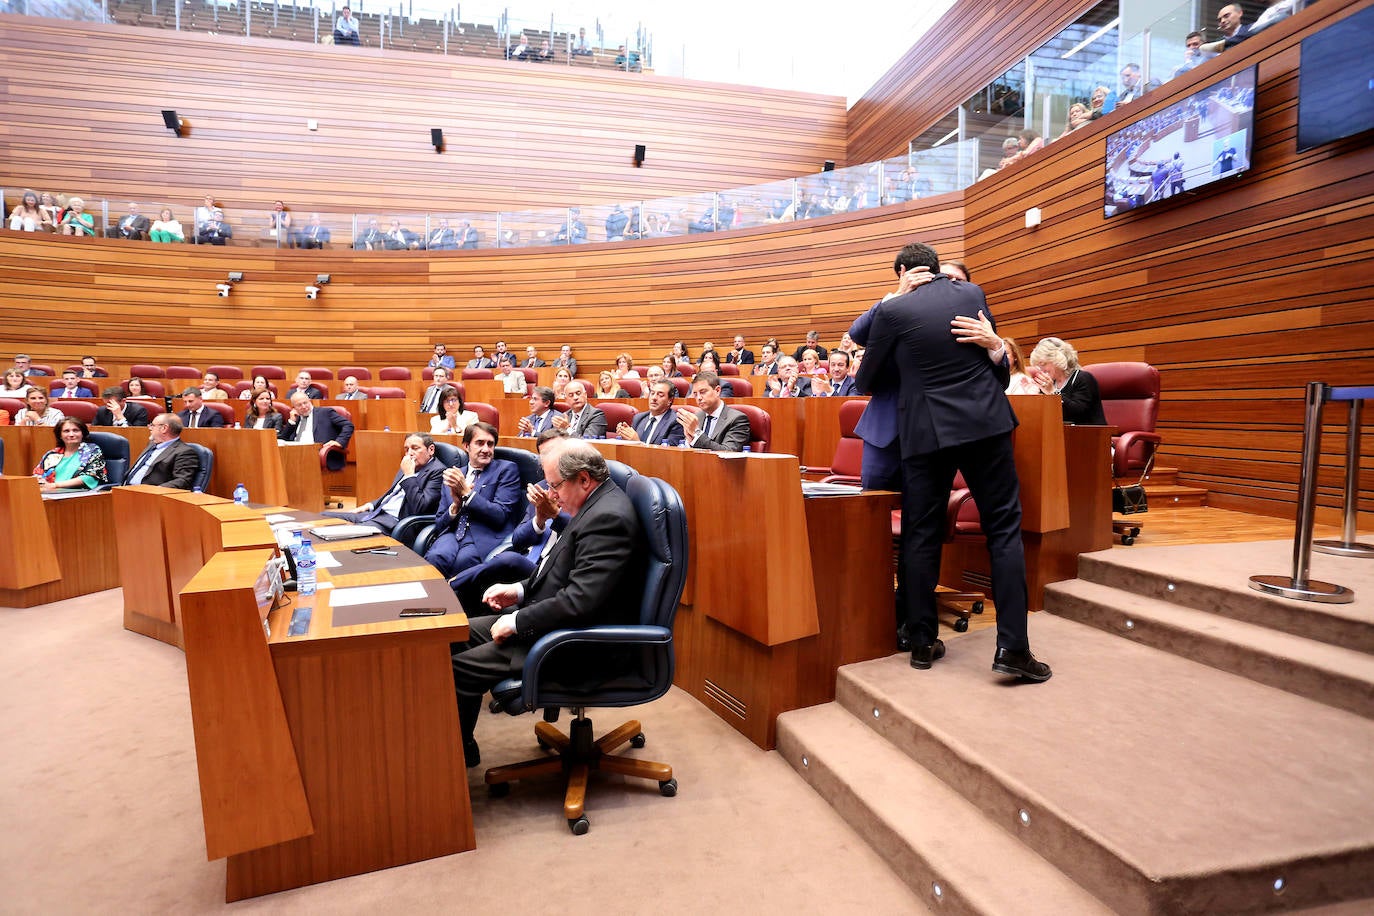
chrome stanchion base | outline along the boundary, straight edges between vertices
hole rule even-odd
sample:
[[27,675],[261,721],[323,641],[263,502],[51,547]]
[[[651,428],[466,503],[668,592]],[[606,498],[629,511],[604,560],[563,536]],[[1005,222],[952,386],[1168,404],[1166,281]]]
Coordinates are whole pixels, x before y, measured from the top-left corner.
[[1350,542],[1334,540],[1323,540],[1313,542],[1313,550],[1323,553],[1352,558],[1374,558],[1374,545],[1357,542]]
[[1304,587],[1296,587],[1293,577],[1280,575],[1256,575],[1249,578],[1251,588],[1262,592],[1292,599],[1337,604],[1353,603],[1354,599],[1354,591],[1343,586],[1313,580],[1309,580]]

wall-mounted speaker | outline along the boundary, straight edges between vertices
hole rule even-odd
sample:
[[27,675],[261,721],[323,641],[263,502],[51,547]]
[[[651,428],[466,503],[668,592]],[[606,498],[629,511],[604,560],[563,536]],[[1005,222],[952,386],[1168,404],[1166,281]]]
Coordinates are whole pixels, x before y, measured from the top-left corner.
[[835,170],[835,162],[832,160],[826,160],[823,164],[823,172],[829,172]]
[[181,137],[183,132],[183,125],[181,120],[175,110],[163,110],[161,111],[165,127],[173,132],[176,136]]
[[431,142],[435,149],[436,153],[442,153],[444,145],[444,138],[442,129],[436,128],[431,128]]
[[642,144],[637,144],[634,148],[634,163],[636,167],[641,167],[646,157],[646,146]]

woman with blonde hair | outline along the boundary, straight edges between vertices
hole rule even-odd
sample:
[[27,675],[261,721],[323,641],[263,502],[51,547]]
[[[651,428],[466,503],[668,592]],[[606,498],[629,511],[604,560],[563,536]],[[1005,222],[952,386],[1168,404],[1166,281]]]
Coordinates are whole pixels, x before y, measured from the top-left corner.
[[1024,358],[1015,338],[1007,337],[1003,339],[1010,365],[1010,382],[1006,390],[1007,395],[1033,395],[1041,393],[1040,386],[1027,374]]
[[1030,356],[1028,374],[1043,394],[1056,394],[1061,395],[1063,422],[1081,425],[1107,425],[1095,377],[1081,368],[1076,350],[1071,344],[1055,337],[1046,337],[1037,344]]

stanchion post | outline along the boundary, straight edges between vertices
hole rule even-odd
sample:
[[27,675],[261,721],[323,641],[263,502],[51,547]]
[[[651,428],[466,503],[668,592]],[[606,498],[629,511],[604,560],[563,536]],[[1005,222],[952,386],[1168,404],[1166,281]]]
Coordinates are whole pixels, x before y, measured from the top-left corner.
[[1314,542],[1313,549],[1319,552],[1342,556],[1360,558],[1374,558],[1374,545],[1357,542],[1359,471],[1361,454],[1360,443],[1364,397],[1369,394],[1369,390],[1344,389],[1337,394],[1349,393],[1349,420],[1347,434],[1345,486],[1343,504],[1343,528],[1341,541],[1327,540]]

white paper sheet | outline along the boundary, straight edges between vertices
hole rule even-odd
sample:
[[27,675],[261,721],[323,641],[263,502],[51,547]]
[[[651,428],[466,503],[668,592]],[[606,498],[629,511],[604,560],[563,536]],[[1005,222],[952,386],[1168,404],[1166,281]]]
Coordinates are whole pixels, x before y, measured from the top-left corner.
[[320,552],[316,554],[317,560],[317,568],[324,568],[329,569],[341,567],[341,561],[330,552]]
[[265,519],[271,526],[285,522],[289,522],[293,520],[293,516],[277,513],[266,515]]
[[392,601],[426,600],[427,593],[422,583],[412,582],[370,586],[363,586],[335,589],[330,602],[332,607],[342,607]]

